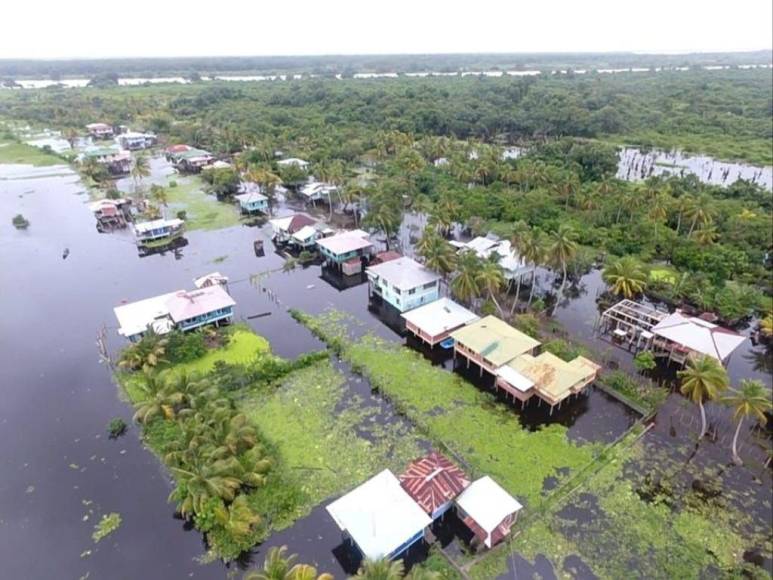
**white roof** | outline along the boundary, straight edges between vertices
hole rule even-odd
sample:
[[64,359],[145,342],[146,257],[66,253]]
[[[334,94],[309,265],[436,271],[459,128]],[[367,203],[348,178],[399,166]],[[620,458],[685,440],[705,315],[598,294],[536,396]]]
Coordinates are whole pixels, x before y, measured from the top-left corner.
[[255,192],[251,192],[237,195],[233,197],[241,203],[239,204],[247,204],[260,201],[266,201],[269,199],[267,197],[259,193]]
[[297,240],[301,242],[304,242],[310,239],[316,235],[318,230],[313,226],[308,225],[303,227],[292,235],[292,238]]
[[353,230],[339,233],[333,236],[317,240],[317,245],[323,247],[333,254],[338,255],[369,247],[373,245],[368,239],[368,234],[362,230]]
[[519,372],[515,369],[508,365],[505,365],[497,369],[497,376],[502,378],[510,385],[521,392],[525,392],[534,387],[534,382],[530,379]]
[[160,334],[167,332],[173,327],[174,323],[230,306],[234,306],[235,302],[220,285],[204,287],[190,292],[182,290],[115,307],[114,312],[119,322],[119,334],[127,337],[144,332],[151,326]]
[[470,249],[474,251],[480,255],[485,255],[499,243],[497,240],[494,240],[487,237],[483,237],[479,236],[466,243],[465,246]]
[[456,499],[456,503],[485,531],[490,535],[506,517],[520,511],[524,507],[489,476],[485,476],[470,484]]
[[282,231],[286,231],[290,226],[290,224],[295,214],[289,216],[268,220],[274,230]]
[[398,480],[390,470],[384,470],[325,508],[341,530],[345,530],[356,543],[366,558],[377,559],[390,555],[405,542],[431,524],[431,519],[401,486]]
[[171,330],[173,324],[169,317],[167,302],[178,293],[174,292],[118,306],[113,309],[119,324],[119,334],[128,337],[147,331],[148,326],[152,326],[159,334],[163,334]]
[[652,333],[679,344],[689,349],[712,357],[720,361],[724,361],[747,338],[735,332],[699,318],[685,316],[677,311],[661,321],[651,329]]
[[382,278],[391,285],[402,290],[415,288],[438,280],[442,277],[409,257],[402,257],[384,263],[369,267],[367,271],[369,275],[375,275]]
[[437,336],[445,332],[451,331],[479,319],[477,315],[459,304],[448,298],[443,297],[433,302],[406,312],[401,315],[405,320],[432,336]]
[[338,190],[337,187],[331,184],[317,181],[313,181],[303,186],[300,190],[300,193],[305,196],[311,198],[320,195],[329,195]]
[[307,166],[308,162],[304,160],[297,158],[288,158],[277,161],[277,164],[283,166],[293,165],[297,165],[303,167]]
[[181,226],[184,222],[179,219],[172,219],[168,220],[164,219],[158,219],[151,221],[138,223],[133,227],[137,233],[142,233],[150,231],[157,228],[168,226],[173,228]]

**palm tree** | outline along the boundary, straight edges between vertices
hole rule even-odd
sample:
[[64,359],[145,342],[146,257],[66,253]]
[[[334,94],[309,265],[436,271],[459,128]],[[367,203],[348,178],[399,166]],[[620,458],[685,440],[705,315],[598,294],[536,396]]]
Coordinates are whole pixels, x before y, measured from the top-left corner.
[[641,262],[632,256],[625,256],[612,262],[604,268],[602,275],[604,281],[611,286],[611,290],[614,294],[619,295],[629,299],[641,293],[646,289],[647,283],[647,274]]
[[286,557],[287,546],[275,547],[269,549],[261,571],[249,571],[243,578],[243,580],[333,580],[333,576],[329,574],[325,573],[317,575],[317,571],[314,567],[307,564],[295,564],[297,557],[297,553]]
[[702,425],[699,439],[703,439],[707,428],[704,401],[714,400],[728,387],[729,381],[727,372],[717,360],[706,355],[699,355],[689,357],[686,369],[678,372],[680,380],[680,391],[698,405],[700,410]]
[[666,219],[668,213],[668,198],[665,194],[659,193],[652,197],[649,203],[650,208],[648,214],[649,217],[655,225],[655,243],[657,246],[658,240],[659,225]]
[[688,217],[692,218],[691,225],[688,233],[688,237],[692,235],[696,225],[700,224],[705,227],[712,223],[715,212],[711,198],[706,195],[700,195],[689,208],[687,212]]
[[201,451],[190,455],[183,467],[170,467],[179,484],[169,497],[178,501],[178,511],[185,517],[201,513],[209,499],[216,498],[229,502],[234,500],[237,492],[244,482],[240,478],[238,472],[239,463],[235,460],[219,460],[213,461]]
[[153,201],[158,204],[167,209],[169,200],[168,192],[166,188],[160,185],[152,184],[150,188],[150,196]]
[[[530,229],[527,223],[522,220],[518,220],[513,226],[511,233],[510,240],[511,250],[520,256],[520,248],[525,237],[529,235]],[[517,276],[517,283],[516,294],[510,311],[511,317],[519,299],[521,284],[521,276]]]
[[531,284],[529,295],[528,304],[531,305],[533,298],[534,291],[536,283],[536,271],[537,267],[542,261],[545,255],[545,248],[541,234],[537,229],[532,229],[529,234],[523,237],[520,248],[521,254],[526,261],[532,265]]
[[159,379],[156,374],[145,375],[142,383],[137,387],[140,393],[140,398],[135,401],[135,408],[134,421],[145,424],[149,422],[155,417],[162,416],[167,419],[174,419],[176,407],[185,401],[184,395],[170,388],[168,384]]
[[718,234],[716,226],[708,224],[693,231],[691,235],[700,246],[709,246],[714,242]]
[[142,184],[143,179],[150,176],[150,171],[149,162],[147,156],[143,154],[135,156],[133,165],[130,173],[134,183],[135,194],[138,191]]
[[369,225],[384,233],[387,251],[389,248],[389,241],[391,237],[398,229],[402,220],[402,209],[400,199],[396,196],[386,192],[380,191],[372,195],[369,199],[369,205],[368,212],[363,221]]
[[269,213],[271,214],[274,201],[275,201],[275,188],[282,183],[281,178],[265,166],[256,166],[250,168],[245,175],[249,181],[256,183],[260,186],[262,192],[268,197],[269,203]]
[[168,343],[168,339],[155,332],[151,326],[140,341],[129,346],[122,354],[118,366],[130,370],[143,370],[146,374],[151,372],[159,365],[165,362],[166,347]]
[[674,206],[677,212],[677,223],[676,234],[679,235],[681,228],[683,215],[689,215],[694,204],[695,200],[693,196],[689,194],[685,194],[675,200]]
[[430,269],[440,274],[447,286],[447,278],[450,273],[454,271],[457,261],[457,257],[453,247],[444,239],[428,226],[416,247],[417,253],[423,260],[425,266]]
[[367,580],[401,580],[404,575],[404,565],[402,560],[391,561],[387,558],[383,558],[378,560],[374,560],[368,559],[364,560],[355,577]]
[[760,380],[742,379],[738,390],[732,390],[730,395],[723,397],[722,401],[734,408],[734,419],[738,422],[732,442],[732,451],[733,461],[740,466],[742,462],[737,450],[737,442],[742,425],[746,417],[753,417],[763,424],[767,421],[766,411],[770,411],[773,405],[764,384]]
[[551,234],[551,241],[547,251],[550,262],[556,267],[560,267],[563,273],[562,282],[558,292],[558,296],[557,303],[560,302],[567,279],[567,266],[574,258],[577,252],[576,233],[572,227],[566,224],[561,224],[557,230]]
[[769,312],[760,322],[760,331],[765,337],[769,337],[773,336],[773,312]]
[[477,274],[478,282],[481,287],[486,289],[489,299],[493,301],[501,317],[504,317],[504,313],[496,298],[497,293],[505,286],[505,280],[502,269],[496,261],[492,260],[484,260]]
[[451,288],[454,295],[464,302],[470,302],[480,294],[479,273],[481,266],[481,261],[474,252],[466,251],[459,256],[457,263],[457,273],[451,283]]

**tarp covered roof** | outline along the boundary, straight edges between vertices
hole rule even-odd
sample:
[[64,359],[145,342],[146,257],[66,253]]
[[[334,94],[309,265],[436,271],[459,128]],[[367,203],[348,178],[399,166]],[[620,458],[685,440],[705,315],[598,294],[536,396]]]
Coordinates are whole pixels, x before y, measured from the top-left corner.
[[735,332],[699,318],[684,316],[681,312],[676,311],[654,326],[651,330],[653,334],[665,338],[690,350],[710,356],[720,361],[727,359],[730,355],[747,338]]
[[326,509],[341,530],[346,531],[362,552],[366,558],[377,559],[389,556],[399,547],[431,524],[431,519],[408,494],[391,471],[384,470],[345,495],[328,505]]

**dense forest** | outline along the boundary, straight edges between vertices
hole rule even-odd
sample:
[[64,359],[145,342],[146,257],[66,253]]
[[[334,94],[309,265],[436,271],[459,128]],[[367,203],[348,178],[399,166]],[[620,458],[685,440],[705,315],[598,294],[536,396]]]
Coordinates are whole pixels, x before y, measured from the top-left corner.
[[144,76],[239,73],[266,74],[298,73],[317,74],[351,74],[355,72],[391,72],[487,70],[597,68],[664,67],[770,64],[770,53],[766,51],[733,53],[706,53],[663,55],[632,53],[540,53],[401,55],[343,55],[224,57],[75,59],[45,61],[29,59],[0,59],[0,78],[43,76],[52,78],[99,75]]

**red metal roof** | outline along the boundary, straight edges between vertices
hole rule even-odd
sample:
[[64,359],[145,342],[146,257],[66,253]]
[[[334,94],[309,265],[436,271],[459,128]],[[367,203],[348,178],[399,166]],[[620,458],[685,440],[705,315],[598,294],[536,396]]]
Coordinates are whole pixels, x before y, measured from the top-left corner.
[[436,452],[432,452],[426,456],[412,462],[399,478],[403,489],[431,516],[440,506],[453,499],[469,485],[470,481],[465,473],[456,465],[444,456]]
[[166,153],[180,153],[188,151],[192,149],[189,145],[183,144],[178,144],[176,145],[172,145],[166,148]]
[[306,226],[312,226],[316,224],[316,220],[306,215],[302,214],[295,214],[290,222],[288,229],[289,234],[293,234],[300,230]]

